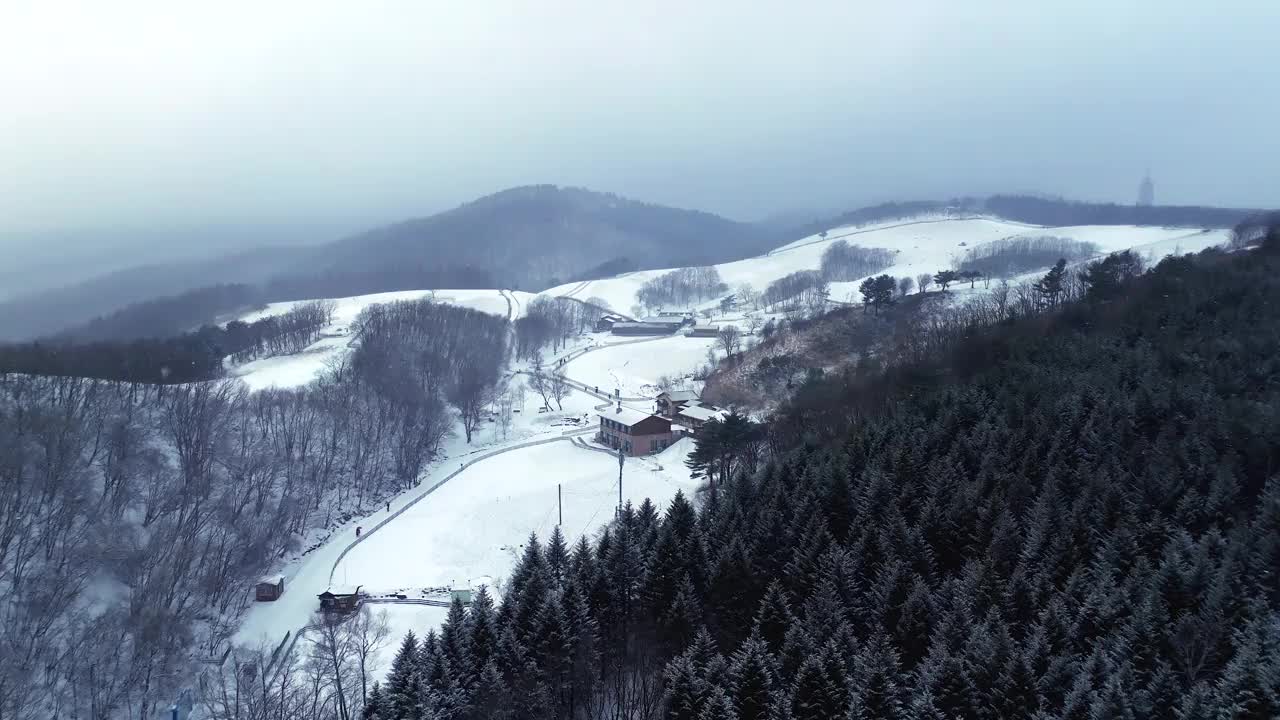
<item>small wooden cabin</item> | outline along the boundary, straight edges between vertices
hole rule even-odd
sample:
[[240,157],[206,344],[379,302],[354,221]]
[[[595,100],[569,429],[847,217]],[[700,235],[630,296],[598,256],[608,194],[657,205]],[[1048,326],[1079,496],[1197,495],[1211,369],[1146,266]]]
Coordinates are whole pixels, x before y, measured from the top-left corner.
[[359,586],[353,587],[332,587],[318,595],[321,610],[327,612],[345,614],[353,612],[358,609],[360,603]]
[[285,584],[283,575],[275,575],[261,578],[257,584],[255,590],[255,597],[256,601],[274,601],[280,598],[284,591]]

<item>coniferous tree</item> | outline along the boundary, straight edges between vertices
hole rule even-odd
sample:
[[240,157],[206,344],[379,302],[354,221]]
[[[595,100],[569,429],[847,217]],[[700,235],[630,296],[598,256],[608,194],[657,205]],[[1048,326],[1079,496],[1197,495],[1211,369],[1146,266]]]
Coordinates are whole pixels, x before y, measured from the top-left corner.
[[770,717],[775,701],[774,697],[776,685],[774,663],[767,646],[763,640],[754,636],[747,639],[731,657],[729,668],[729,686],[736,716],[742,720],[765,720]]
[[479,674],[469,707],[469,716],[478,720],[506,720],[514,716],[512,707],[514,699],[495,663],[491,661],[485,664]]
[[949,285],[959,279],[958,273],[953,270],[943,270],[936,273],[932,278],[932,282],[940,286],[943,291],[947,291]]
[[497,650],[497,617],[494,605],[486,587],[481,586],[474,595],[466,616],[467,638],[466,644],[472,668],[477,672],[483,670]]
[[790,702],[791,716],[796,720],[823,720],[843,715],[848,705],[845,691],[841,684],[833,681],[828,672],[828,663],[824,652],[806,659],[799,669],[792,688]]
[[667,666],[665,672],[665,692],[663,702],[663,717],[669,720],[697,720],[701,714],[706,693],[705,684],[689,653],[674,658]]
[[854,689],[853,718],[893,720],[906,717],[907,693],[900,683],[901,676],[896,655],[885,636],[878,634],[870,639],[854,660],[854,673],[851,683]]
[[1064,284],[1066,279],[1066,259],[1059,259],[1055,264],[1034,286],[1035,291],[1050,305],[1055,305],[1065,288]]
[[406,634],[394,659],[387,680],[385,694],[386,715],[397,720],[417,720],[422,717],[423,685],[419,672],[418,645],[415,635],[411,631]]
[[380,684],[375,681],[370,689],[363,709],[362,716],[363,720],[390,720]]
[[563,587],[565,576],[569,569],[569,557],[568,550],[558,524],[553,530],[546,548],[546,565],[553,586],[558,589]]

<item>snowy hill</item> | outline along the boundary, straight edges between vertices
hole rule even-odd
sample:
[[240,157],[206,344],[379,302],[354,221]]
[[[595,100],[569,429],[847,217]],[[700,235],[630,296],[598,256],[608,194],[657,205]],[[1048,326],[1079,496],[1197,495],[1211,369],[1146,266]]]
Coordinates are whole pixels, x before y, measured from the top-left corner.
[[[896,262],[882,272],[898,277],[937,272],[948,267],[969,248],[1010,237],[1033,235],[1050,235],[1096,244],[1104,254],[1132,248],[1152,261],[1176,252],[1194,252],[1226,241],[1230,231],[1136,226],[1091,226],[1045,227],[986,217],[953,218],[928,216],[866,226],[830,229],[825,238],[813,234],[757,257],[715,265],[723,280],[732,289],[746,282],[761,291],[771,282],[795,271],[819,269],[823,251],[841,238],[852,245],[889,249],[896,254]],[[645,282],[670,270],[666,269],[635,272],[608,279],[566,284],[544,291],[543,295],[603,299],[614,309],[626,313],[636,302],[636,293]],[[844,301],[857,291],[860,280],[831,284],[831,299]]]
[[[967,250],[990,242],[1020,236],[1050,235],[1096,244],[1104,254],[1132,248],[1151,263],[1173,253],[1195,252],[1226,241],[1230,231],[1117,225],[1046,227],[987,217],[950,217],[936,214],[829,230],[825,238],[813,234],[758,256],[715,265],[723,280],[731,289],[747,283],[758,291],[791,272],[819,269],[823,252],[838,240],[861,246],[888,249],[895,254],[895,264],[881,271],[896,277],[929,274],[948,267]],[[520,291],[486,290],[418,290],[370,294],[336,299],[335,321],[323,338],[300,354],[260,359],[228,369],[253,388],[292,387],[310,382],[331,362],[349,350],[350,339],[345,330],[364,308],[373,304],[424,298],[434,291],[436,300],[516,319],[535,294]],[[581,299],[600,298],[615,310],[626,313],[636,304],[636,293],[645,282],[675,268],[627,273],[613,278],[564,284],[544,291],[538,295]],[[613,387],[620,383],[629,387],[650,383],[665,371],[678,374],[690,370],[689,357],[677,367],[648,367],[633,373],[642,380],[616,377],[616,369],[574,368],[587,376],[581,381]],[[830,299],[838,301],[858,301],[858,280],[830,284]],[[303,301],[275,303],[239,318],[247,322],[283,313]],[[703,352],[710,343],[687,343]],[[605,355],[591,360],[606,360]]]
[[[527,303],[535,295],[521,291],[478,289],[448,290],[450,289],[388,292],[333,299],[336,304],[333,323],[321,333],[325,336],[300,353],[259,359],[239,366],[228,367],[228,372],[239,377],[253,390],[271,387],[287,388],[302,385],[312,381],[332,362],[349,351],[352,339],[348,331],[350,325],[366,307],[377,304],[433,297],[435,301],[473,309],[513,320],[521,315]],[[283,314],[298,305],[312,300],[277,302],[236,319],[246,322]]]

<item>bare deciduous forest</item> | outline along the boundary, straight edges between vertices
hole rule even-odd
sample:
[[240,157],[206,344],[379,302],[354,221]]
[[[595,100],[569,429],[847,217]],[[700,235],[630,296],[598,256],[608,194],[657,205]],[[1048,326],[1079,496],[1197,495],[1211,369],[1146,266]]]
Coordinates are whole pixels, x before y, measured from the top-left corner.
[[359,319],[362,344],[352,357],[306,388],[247,393],[237,381],[219,380],[171,385],[114,382],[82,378],[0,374],[0,596],[0,717],[150,717],[195,678],[191,656],[218,655],[250,597],[252,582],[286,552],[413,483],[454,425],[450,401],[466,416],[493,391],[505,357],[508,325],[501,317],[419,301],[373,308]]

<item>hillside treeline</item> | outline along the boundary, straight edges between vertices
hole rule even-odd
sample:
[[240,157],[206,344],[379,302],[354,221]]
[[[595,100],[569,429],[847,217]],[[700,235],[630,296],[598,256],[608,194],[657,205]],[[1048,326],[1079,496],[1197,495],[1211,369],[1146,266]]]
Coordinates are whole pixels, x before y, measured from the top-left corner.
[[593,329],[595,322],[605,310],[600,306],[570,298],[539,296],[528,303],[524,315],[515,320],[515,355],[517,360],[531,357],[549,345],[554,353],[576,334]]
[[1040,236],[1017,236],[1002,239],[969,248],[955,264],[955,270],[962,272],[975,272],[984,277],[1008,277],[1051,266],[1060,258],[1072,263],[1099,254],[1100,250],[1096,244],[1069,238],[1044,235]]
[[1207,254],[1165,261],[1148,274],[1115,286],[1126,262],[1092,266],[1080,300],[1047,305],[995,326],[975,314],[925,357],[882,370],[866,362],[833,377],[813,375],[773,421],[756,450],[727,446],[720,451],[762,463],[759,472],[719,473],[698,510],[680,497],[667,509],[628,507],[610,531],[568,549],[556,534],[544,546],[531,539],[496,608],[481,597],[469,612],[456,605],[444,627],[405,640],[388,682],[371,694],[365,718],[662,718],[1273,718],[1280,712],[1280,476],[1280,307],[1280,257]]
[[276,276],[260,285],[228,284],[199,288],[183,293],[132,304],[107,315],[98,317],[83,325],[65,330],[52,336],[59,340],[79,343],[175,337],[214,322],[224,316],[275,302],[296,301],[317,298],[339,298],[372,293],[429,288],[467,289],[496,287],[487,271],[469,267],[397,266],[366,271],[337,271]]
[[830,282],[843,282],[855,280],[872,275],[894,263],[893,252],[883,248],[866,248],[850,244],[842,239],[831,243],[823,252],[820,263],[821,273],[824,279]]
[[1201,228],[1230,228],[1256,211],[1251,210],[1197,206],[1145,206],[1121,204],[1076,202],[1063,199],[1013,195],[994,195],[980,202],[986,212],[1005,218],[1033,224],[1051,226],[1096,225],[1138,225]]
[[353,370],[363,383],[389,402],[399,421],[396,427],[404,434],[396,460],[396,477],[407,484],[416,478],[425,460],[433,455],[452,426],[452,418],[443,411],[447,402],[453,403],[461,416],[467,443],[483,418],[484,409],[494,400],[501,372],[507,362],[509,325],[504,318],[474,310],[419,300],[372,305],[362,312],[351,330],[361,338],[350,361]]
[[211,380],[225,376],[223,358],[229,356],[239,363],[258,358],[299,352],[317,340],[321,330],[332,322],[334,303],[330,301],[314,301],[299,304],[282,314],[247,323],[235,320],[225,326],[205,325],[198,330],[164,338],[150,338],[127,341],[101,341],[82,343],[64,339],[17,344],[0,344],[0,372],[53,376],[71,376],[139,383],[181,383]]
[[263,285],[262,294],[266,301],[271,302],[317,298],[337,298],[384,292],[429,289],[479,289],[500,287],[489,270],[471,265],[416,264],[401,261],[362,270],[331,269],[317,272],[280,275],[272,278]]
[[173,337],[200,327],[223,315],[260,306],[264,303],[265,297],[260,288],[246,284],[224,284],[200,288],[176,295],[163,297],[129,305],[108,315],[98,317],[82,326],[69,329],[54,336],[59,340],[89,342]]
[[306,388],[248,393],[234,380],[159,386],[0,373],[0,663],[0,717],[154,717],[196,680],[191,657],[220,656],[258,577],[283,554],[319,539],[337,524],[380,505],[384,496],[412,485],[453,427],[451,403],[460,414],[476,417],[468,390],[493,386],[505,354],[505,321],[476,311],[426,303],[393,304],[363,317],[368,344]]
[[676,269],[646,281],[636,293],[639,304],[647,310],[654,311],[669,307],[684,307],[728,293],[728,287],[722,280],[717,269],[712,266],[677,268]]
[[791,273],[771,282],[760,295],[760,303],[772,312],[775,308],[784,310],[805,307],[815,311],[825,307],[828,295],[828,283],[822,272],[815,270],[802,270]]

